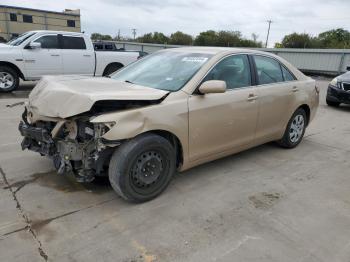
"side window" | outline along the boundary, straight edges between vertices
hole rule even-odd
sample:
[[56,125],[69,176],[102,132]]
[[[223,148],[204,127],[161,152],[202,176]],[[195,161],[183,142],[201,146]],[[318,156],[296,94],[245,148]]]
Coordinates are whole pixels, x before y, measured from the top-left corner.
[[282,67],[282,71],[284,79],[284,81],[294,81],[295,79],[295,78],[283,65]]
[[101,44],[94,44],[95,51],[96,50],[103,50],[103,45]]
[[63,36],[62,39],[62,48],[65,49],[86,49],[86,47],[85,42],[83,37],[65,36]]
[[111,44],[106,44],[105,47],[106,50],[113,50],[113,45]]
[[217,64],[208,74],[203,81],[214,80],[221,80],[225,81],[228,89],[233,89],[242,87],[251,86],[251,76],[249,63],[247,55],[233,55],[224,59]]
[[32,15],[27,15],[23,14],[23,22],[26,23],[33,23],[33,19]]
[[67,20],[67,27],[75,27],[75,20]]
[[254,56],[257,71],[258,83],[261,84],[267,84],[279,82],[283,82],[283,77],[281,67],[279,63],[275,60],[271,58],[262,56]]
[[34,41],[35,42],[41,43],[41,47],[43,48],[50,49],[57,49],[59,48],[57,35],[45,35],[47,36],[43,36]]
[[17,14],[14,13],[10,13],[10,21],[17,21]]

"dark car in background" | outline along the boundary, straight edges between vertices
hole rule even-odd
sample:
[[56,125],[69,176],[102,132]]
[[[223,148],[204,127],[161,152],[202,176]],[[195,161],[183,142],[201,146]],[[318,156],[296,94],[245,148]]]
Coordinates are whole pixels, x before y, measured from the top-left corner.
[[125,48],[118,48],[114,42],[104,41],[99,41],[93,43],[95,51],[109,51],[126,52],[138,52],[139,54],[139,58],[141,58],[147,55],[148,55],[148,53],[143,51],[131,50],[125,50]]
[[350,104],[350,67],[347,67],[348,72],[345,73],[339,76],[338,76],[331,81],[328,87],[326,101],[329,106],[333,106],[336,107],[340,105],[342,103],[346,104]]

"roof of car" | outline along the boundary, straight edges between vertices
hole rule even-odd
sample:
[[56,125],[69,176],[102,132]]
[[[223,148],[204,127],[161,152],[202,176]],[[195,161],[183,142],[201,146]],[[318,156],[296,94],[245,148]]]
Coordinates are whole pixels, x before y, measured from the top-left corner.
[[38,33],[51,33],[66,34],[84,34],[80,32],[65,31],[61,31],[49,30],[33,30],[29,32]]
[[232,53],[266,53],[264,52],[252,49],[243,48],[223,47],[206,47],[194,46],[192,47],[184,47],[176,48],[166,49],[167,51],[182,52],[190,52],[201,53],[199,52],[205,53],[216,54],[229,52]]

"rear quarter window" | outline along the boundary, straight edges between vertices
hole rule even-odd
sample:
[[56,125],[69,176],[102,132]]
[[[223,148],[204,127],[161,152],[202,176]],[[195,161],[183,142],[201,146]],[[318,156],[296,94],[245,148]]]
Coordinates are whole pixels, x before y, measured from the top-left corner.
[[281,68],[282,66],[282,71],[284,79],[284,81],[292,81],[296,80],[294,76],[291,74],[289,70],[287,70],[282,64]]
[[62,48],[65,49],[86,49],[86,45],[83,37],[67,36],[63,36],[62,39]]
[[261,56],[256,55],[254,58],[255,63],[257,71],[257,75],[259,84],[269,84],[273,83],[282,82],[284,81],[281,66],[279,62],[272,58]]

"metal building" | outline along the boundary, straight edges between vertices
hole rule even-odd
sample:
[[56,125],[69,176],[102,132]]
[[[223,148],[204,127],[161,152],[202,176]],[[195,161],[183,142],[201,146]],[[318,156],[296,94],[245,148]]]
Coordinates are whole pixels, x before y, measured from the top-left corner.
[[57,12],[30,8],[11,6],[4,5],[0,5],[0,35],[3,39],[8,40],[21,34],[28,31],[35,30],[48,30],[81,32],[80,15],[80,10],[78,9],[74,10],[66,9],[62,12]]

